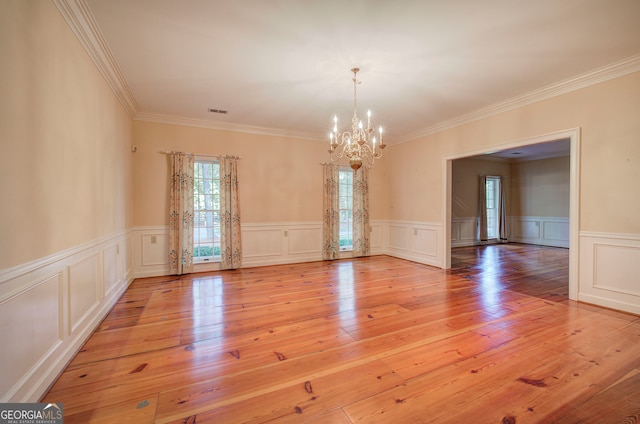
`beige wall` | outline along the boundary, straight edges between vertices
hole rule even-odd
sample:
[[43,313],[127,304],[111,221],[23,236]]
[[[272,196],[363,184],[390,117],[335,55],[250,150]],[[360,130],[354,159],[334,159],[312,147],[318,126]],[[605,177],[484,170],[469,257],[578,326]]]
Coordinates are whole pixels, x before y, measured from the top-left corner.
[[[453,161],[452,166],[452,218],[466,218],[478,216],[478,195],[479,189],[478,184],[480,175],[501,176],[505,193],[505,199],[509,203],[510,195],[510,187],[511,165],[508,161],[483,160],[476,158],[465,158]],[[507,203],[507,213],[511,213]]]
[[570,156],[529,161],[513,162],[512,169],[511,199],[509,215],[516,216],[561,217],[569,218],[570,180]]
[[[322,221],[322,168],[319,163],[329,160],[325,143],[209,129],[136,121],[134,125],[134,142],[139,147],[134,159],[134,188],[136,203],[134,225],[139,226],[166,225],[168,213],[168,159],[162,151],[171,150],[214,155],[237,155],[242,157],[238,166],[241,213],[243,223],[293,222]],[[370,172],[371,219],[385,218],[387,205],[386,196],[386,169],[376,164]]]
[[442,222],[442,175],[443,157],[485,148],[491,150],[503,144],[577,127],[581,127],[580,216],[580,230],[620,233],[640,234],[640,221],[637,217],[640,206],[640,197],[635,196],[637,183],[640,179],[640,144],[637,139],[640,132],[640,71],[566,94],[391,147],[388,152],[388,167],[394,171],[389,188],[391,203],[389,219]]
[[111,90],[51,1],[5,1],[0,3],[0,174],[0,196],[2,203],[0,226],[0,269],[17,265],[87,242],[125,230],[132,224],[132,198],[131,121],[114,96]]

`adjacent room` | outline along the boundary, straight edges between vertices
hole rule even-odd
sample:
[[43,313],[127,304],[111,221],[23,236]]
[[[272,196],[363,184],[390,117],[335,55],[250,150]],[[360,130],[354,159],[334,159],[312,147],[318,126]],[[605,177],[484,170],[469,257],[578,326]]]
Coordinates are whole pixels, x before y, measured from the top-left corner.
[[10,0],[0,3],[0,164],[2,208],[0,253],[1,402],[55,404],[67,422],[229,422],[388,423],[411,422],[619,422],[637,418],[640,408],[640,200],[636,194],[640,173],[640,2],[635,0],[507,1],[340,1],[246,0]]

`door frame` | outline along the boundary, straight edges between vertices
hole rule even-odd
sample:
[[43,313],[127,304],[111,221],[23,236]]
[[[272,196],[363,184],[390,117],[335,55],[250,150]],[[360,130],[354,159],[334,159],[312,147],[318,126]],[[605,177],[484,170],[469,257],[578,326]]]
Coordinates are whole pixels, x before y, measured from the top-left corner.
[[570,206],[569,217],[570,221],[569,248],[569,299],[578,301],[579,285],[578,275],[579,267],[579,204],[580,182],[580,159],[581,127],[546,134],[511,142],[489,146],[469,151],[444,156],[442,160],[443,180],[442,200],[443,210],[442,217],[443,238],[442,245],[444,254],[442,269],[451,269],[451,227],[452,173],[452,161],[458,159],[481,155],[508,149],[566,139],[570,139]]

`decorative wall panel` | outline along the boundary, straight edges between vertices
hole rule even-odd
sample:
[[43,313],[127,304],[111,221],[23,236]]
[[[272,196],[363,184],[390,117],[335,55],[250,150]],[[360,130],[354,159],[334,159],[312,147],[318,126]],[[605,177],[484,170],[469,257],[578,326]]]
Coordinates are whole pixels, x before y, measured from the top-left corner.
[[322,243],[322,233],[321,228],[316,227],[300,228],[290,228],[287,232],[288,236],[287,241],[288,253],[291,255],[321,255],[322,253],[321,249]]
[[168,265],[168,229],[161,232],[150,232],[142,234],[142,265],[145,266],[164,265]]
[[6,401],[6,396],[16,390],[15,384],[20,382],[24,384],[31,368],[43,361],[47,354],[56,348],[64,337],[61,324],[63,311],[61,298],[62,290],[62,273],[60,272],[39,281],[35,281],[21,292],[0,302],[0,325],[4,342],[0,346],[0,363],[3,364],[0,382],[0,393],[6,394],[2,401]]
[[37,402],[45,391],[111,308],[133,279],[133,270],[126,268],[130,233],[123,233],[84,244],[17,267],[0,271],[0,333],[12,343],[3,343],[0,348],[0,362],[3,366],[3,373],[0,379],[0,402]]
[[443,266],[444,260],[443,252],[438,249],[442,239],[442,226],[438,223],[393,221],[384,224],[388,227],[388,243],[383,250],[384,254],[426,264],[440,267]]
[[243,267],[271,265],[322,260],[321,250],[322,242],[322,224],[318,222],[283,222],[281,223],[250,223],[242,225],[243,249]]
[[280,228],[261,228],[253,227],[249,229],[243,227],[242,233],[243,259],[248,258],[253,258],[279,256],[283,254],[283,243],[284,231]]
[[578,299],[587,302],[633,313],[640,315],[640,235],[581,232],[580,237],[579,282]]
[[451,247],[471,246],[477,244],[476,235],[476,217],[468,217],[466,218],[453,218],[451,224]]
[[132,238],[130,242],[132,247],[132,266],[136,277],[142,277],[164,275],[169,274],[168,253],[168,226],[158,226],[156,227],[137,227],[132,232]]
[[402,251],[409,251],[410,246],[408,233],[409,235],[410,225],[400,225],[392,224],[388,226],[388,248],[393,250]]
[[99,300],[99,296],[101,281],[98,277],[99,272],[98,267],[99,263],[97,254],[93,254],[69,266],[68,271],[69,286],[68,290],[69,302],[70,331],[72,332],[78,328],[83,322],[83,321],[95,307]]
[[543,245],[557,247],[569,247],[569,236],[570,222],[569,218],[557,217],[539,217],[533,216],[515,217],[513,216],[509,218],[509,241],[531,244]]

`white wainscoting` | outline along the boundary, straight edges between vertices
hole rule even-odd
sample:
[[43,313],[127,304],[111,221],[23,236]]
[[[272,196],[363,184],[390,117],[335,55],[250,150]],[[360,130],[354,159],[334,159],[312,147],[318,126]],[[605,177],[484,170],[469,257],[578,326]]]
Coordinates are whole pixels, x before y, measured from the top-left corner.
[[[251,267],[322,260],[322,226],[320,222],[286,222],[284,223],[248,223],[242,224],[242,242],[243,250],[242,267]],[[133,230],[133,252],[134,268],[136,277],[143,277],[167,275],[169,271],[168,258],[168,227],[164,226],[138,227]],[[219,270],[219,262],[194,264],[194,272],[201,272]]]
[[136,278],[166,275],[169,273],[168,251],[168,237],[169,235],[168,226],[135,227],[132,232],[132,241],[133,251],[132,253],[134,273]]
[[640,315],[640,235],[630,234],[618,234],[587,232],[580,232],[579,267],[579,277],[578,300]]
[[465,217],[463,218],[452,218],[451,223],[451,247],[471,246],[477,244],[477,240],[476,236],[477,232],[477,218],[473,217]]
[[381,253],[400,258],[438,267],[442,267],[444,262],[444,256],[441,248],[442,234],[442,226],[438,223],[399,221],[389,221],[384,223],[387,230],[386,244],[383,248]]
[[[508,232],[509,241],[522,243],[569,248],[569,218],[555,217],[519,216],[511,216],[507,218],[509,223]],[[476,238],[477,226],[477,219],[474,217],[467,217],[463,218],[452,218],[451,227],[451,247],[471,246],[479,243]]]
[[125,290],[133,279],[133,271],[128,264],[129,233],[127,232],[89,242],[23,265],[0,271],[0,323],[3,342],[0,351],[0,363],[2,367],[2,377],[0,381],[0,402],[35,402],[40,398]]
[[509,224],[508,237],[510,241],[531,244],[569,248],[570,221],[568,217],[548,217],[526,216],[512,216],[508,218]]
[[242,224],[243,267],[259,266],[322,260],[322,226],[320,222],[283,222],[279,223],[254,223]]
[[[322,222],[280,222],[278,223],[242,223],[243,267],[250,267],[316,261],[322,260]],[[438,243],[441,231],[440,225],[420,222],[405,222],[371,221],[370,243],[372,255],[386,254],[441,267],[442,257]],[[162,276],[168,274],[168,226],[156,226],[154,227],[137,227],[132,232],[132,236],[134,272],[136,277]],[[194,272],[210,271],[219,269],[219,262],[195,264]],[[349,257],[351,252],[343,252],[340,257]],[[406,238],[399,235],[403,231],[407,232]]]

